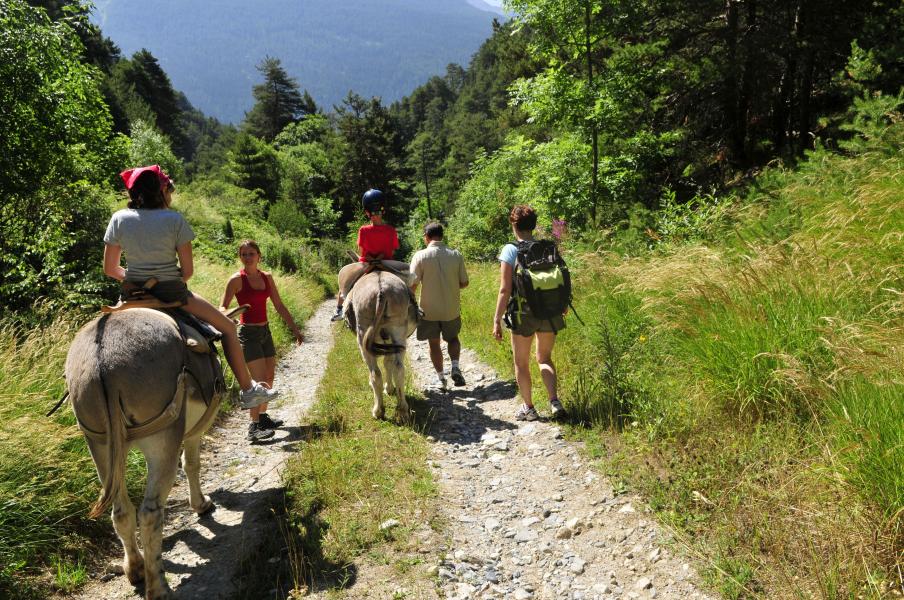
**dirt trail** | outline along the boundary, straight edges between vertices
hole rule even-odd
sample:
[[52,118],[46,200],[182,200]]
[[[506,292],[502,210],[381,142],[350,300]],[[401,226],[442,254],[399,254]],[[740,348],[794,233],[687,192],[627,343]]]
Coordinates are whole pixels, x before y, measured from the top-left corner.
[[[412,598],[617,599],[708,599],[712,597],[698,588],[694,569],[674,552],[675,543],[658,528],[639,497],[615,493],[583,455],[580,445],[563,439],[559,426],[549,422],[520,423],[514,420],[516,389],[465,349],[461,363],[468,384],[443,391],[426,387],[434,375],[426,345],[411,338],[408,352],[416,383],[424,389],[433,418],[425,433],[432,444],[430,463],[440,487],[439,511],[449,528],[435,533],[426,522],[416,525],[410,548],[418,565],[402,577],[391,565],[361,557],[353,585],[346,590],[315,590],[310,598]],[[244,440],[248,416],[241,411],[222,419],[202,448],[202,485],[218,506],[210,516],[198,518],[189,510],[183,478],[170,496],[164,542],[166,571],[177,598],[228,599],[236,592],[233,579],[244,556],[254,555],[264,536],[279,535],[269,509],[280,496],[280,467],[302,438],[303,415],[311,406],[334,334],[349,335],[338,326],[331,328],[329,318],[333,304],[329,300],[308,320],[305,343],[291,351],[280,364],[276,383],[286,396],[269,411],[293,426],[283,428],[271,444],[251,446]],[[123,576],[109,576],[87,587],[78,598],[139,598]],[[261,591],[261,598],[272,598],[275,590]]]
[[[335,304],[333,300],[323,303],[305,326],[305,342],[291,350],[279,364],[274,384],[283,396],[269,407],[268,413],[285,421],[274,437],[262,444],[250,445],[245,439],[249,415],[244,410],[221,416],[202,443],[201,489],[216,503],[216,510],[199,518],[189,509],[187,483],[181,472],[168,500],[164,534],[164,565],[169,583],[178,599],[230,599],[236,594],[234,578],[244,557],[255,555],[265,536],[280,535],[270,508],[279,502],[282,494],[280,468],[302,439],[304,416],[311,406],[333,341],[329,318]],[[142,598],[124,576],[111,574],[101,576],[84,588],[76,598],[87,600]]]
[[[525,423],[515,421],[516,389],[512,382],[503,381],[471,351],[464,350],[461,362],[467,385],[442,391],[430,387],[434,374],[426,343],[409,340],[409,356],[416,383],[424,390],[432,417],[425,432],[432,444],[430,464],[440,488],[439,511],[447,531],[433,532],[427,523],[416,523],[406,556],[394,556],[398,563],[416,564],[415,571],[402,574],[383,557],[376,561],[362,557],[357,567],[354,585],[338,594],[343,598],[414,599],[600,599],[708,599],[713,597],[698,588],[695,570],[674,551],[676,544],[658,528],[640,497],[616,493],[582,453],[580,445],[563,439],[560,427],[548,421]],[[336,592],[325,590],[311,595],[319,600],[336,598]]]

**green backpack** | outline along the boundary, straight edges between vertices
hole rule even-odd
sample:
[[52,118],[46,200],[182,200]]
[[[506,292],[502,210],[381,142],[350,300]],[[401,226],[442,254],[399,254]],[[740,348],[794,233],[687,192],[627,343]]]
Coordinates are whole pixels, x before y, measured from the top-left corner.
[[512,243],[518,250],[513,276],[514,286],[513,293],[506,311],[505,320],[510,329],[518,326],[517,320],[525,302],[531,315],[538,319],[549,319],[551,326],[553,317],[562,316],[568,308],[572,307],[572,287],[569,269],[553,241],[549,240],[525,240]]

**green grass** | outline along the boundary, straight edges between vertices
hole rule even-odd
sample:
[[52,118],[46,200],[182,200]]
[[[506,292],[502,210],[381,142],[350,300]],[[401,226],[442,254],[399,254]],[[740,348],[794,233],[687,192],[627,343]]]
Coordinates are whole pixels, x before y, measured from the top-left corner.
[[[93,314],[64,316],[45,328],[25,331],[0,321],[0,419],[0,596],[13,599],[45,598],[50,588],[68,589],[83,584],[82,572],[87,561],[82,557],[103,556],[106,548],[116,544],[109,517],[90,522],[86,517],[90,504],[96,499],[99,489],[95,470],[82,435],[76,426],[71,409],[66,404],[50,418],[43,416],[64,393],[63,367],[69,343],[82,323]],[[318,282],[278,273],[276,277],[283,299],[301,325],[322,301],[325,292]],[[237,267],[210,262],[199,256],[191,288],[218,304],[228,275]],[[144,461],[140,454],[133,450],[128,459],[129,486],[134,500],[138,501],[143,490]],[[275,314],[274,319],[274,337],[283,351],[292,342],[291,335]]]
[[[297,570],[309,584],[313,574],[329,579],[335,587],[342,587],[343,574],[356,558],[367,552],[372,560],[393,562],[402,574],[411,563],[409,532],[432,519],[431,499],[438,493],[427,465],[428,443],[421,434],[423,424],[404,426],[391,420],[377,421],[370,416],[373,397],[368,381],[368,374],[358,350],[354,335],[336,326],[336,341],[319,389],[313,415],[311,436],[290,461],[286,474],[293,533],[301,550],[296,557]],[[425,410],[421,399],[409,386],[406,395],[410,406],[421,416]],[[402,525],[388,531],[380,531],[379,525],[389,519],[398,519]],[[395,419],[395,400],[387,398],[387,419]]]
[[[904,565],[904,292],[904,155],[877,151],[847,158],[817,151],[795,171],[774,169],[759,178],[702,241],[667,244],[645,256],[627,257],[604,253],[566,255],[575,280],[576,306],[587,326],[572,319],[557,339],[554,357],[560,376],[560,396],[574,418],[572,434],[585,439],[605,472],[643,492],[659,516],[701,558],[709,583],[727,598],[882,598],[897,585]],[[469,265],[473,283],[463,294],[464,345],[476,350],[505,377],[513,377],[509,344],[494,344],[489,336],[498,282],[497,265]],[[534,392],[546,398],[537,377]]]

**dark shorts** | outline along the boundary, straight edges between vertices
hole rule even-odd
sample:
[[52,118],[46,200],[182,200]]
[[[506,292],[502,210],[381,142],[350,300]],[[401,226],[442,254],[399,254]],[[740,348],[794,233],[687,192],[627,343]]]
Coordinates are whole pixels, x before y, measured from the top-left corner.
[[243,351],[244,357],[247,362],[275,356],[275,348],[270,329],[268,325],[240,325],[237,332]]
[[442,338],[447,341],[457,338],[461,330],[461,317],[448,321],[438,321],[420,320],[417,327],[417,339],[422,341],[425,340],[439,338],[442,334]]
[[552,332],[556,333],[566,328],[564,316],[557,316],[550,319],[538,319],[528,312],[521,312],[518,316],[516,327],[512,328],[512,333],[518,335],[526,337],[532,336],[537,332]]
[[[167,280],[163,281],[159,281],[151,288],[146,292],[164,303],[177,302],[185,304],[192,295],[188,288],[186,283],[182,280]],[[122,297],[125,298],[129,290],[136,286],[141,287],[144,282],[124,282],[122,285]]]

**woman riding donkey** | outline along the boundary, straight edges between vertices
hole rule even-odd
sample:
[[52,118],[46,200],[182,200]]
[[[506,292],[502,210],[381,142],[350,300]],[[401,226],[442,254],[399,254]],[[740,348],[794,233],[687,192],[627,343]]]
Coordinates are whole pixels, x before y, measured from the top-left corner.
[[[245,360],[237,335],[235,323],[202,297],[189,291],[186,283],[193,273],[192,241],[195,236],[190,226],[180,213],[170,209],[174,187],[172,180],[156,165],[124,170],[120,175],[124,182],[130,198],[127,208],[115,212],[108,225],[104,238],[104,273],[122,283],[124,292],[148,286],[147,292],[165,303],[181,302],[181,309],[212,325],[221,332],[226,359],[239,383],[242,408],[249,409],[277,398],[278,393],[253,380]],[[127,266],[123,267],[120,260],[125,252]],[[152,287],[147,285],[150,280],[157,280]]]
[[379,189],[370,189],[362,196],[362,208],[370,222],[359,228],[357,240],[359,258],[358,262],[343,266],[338,275],[339,289],[336,311],[332,318],[333,322],[343,319],[343,304],[353,286],[361,276],[370,271],[379,263],[384,268],[393,272],[408,283],[408,263],[392,260],[395,250],[399,248],[398,236],[394,227],[383,222],[383,215],[385,211],[385,196]]

